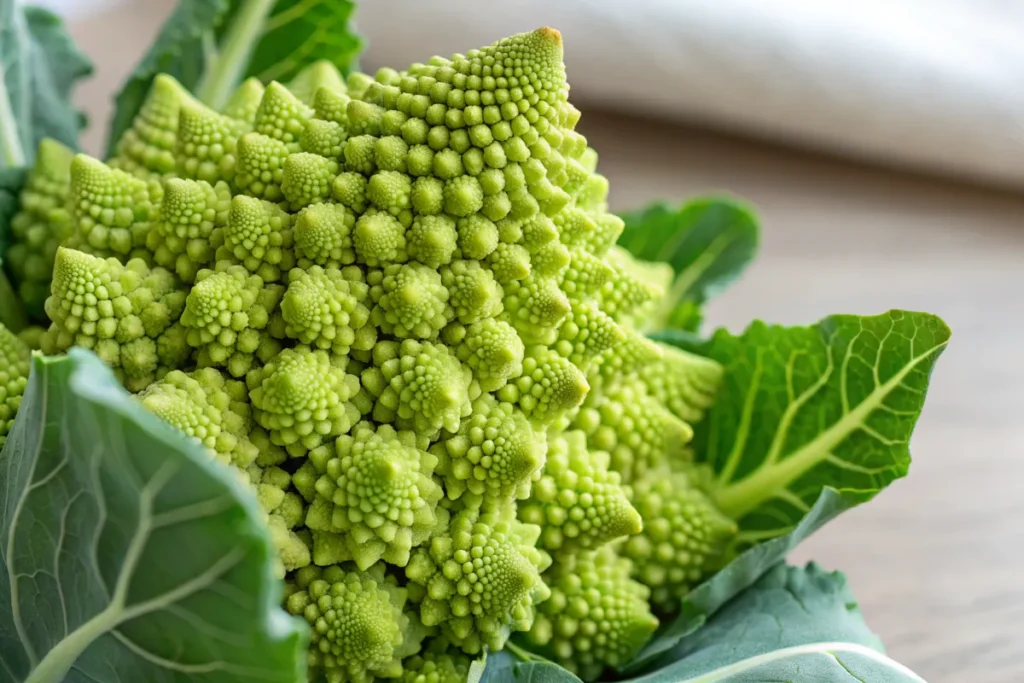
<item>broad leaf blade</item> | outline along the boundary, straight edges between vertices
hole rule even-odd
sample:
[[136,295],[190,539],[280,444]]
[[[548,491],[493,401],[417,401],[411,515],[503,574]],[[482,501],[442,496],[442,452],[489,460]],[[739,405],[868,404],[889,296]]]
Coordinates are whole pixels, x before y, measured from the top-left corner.
[[363,40],[349,27],[356,4],[350,0],[279,0],[273,10],[261,39],[251,57],[247,76],[255,76],[265,83],[274,80],[281,82],[290,81],[306,66],[321,60],[328,61],[344,73],[355,67],[358,56],[363,48]]
[[779,681],[803,680],[819,683],[853,683],[860,680],[878,683],[921,683],[923,679],[884,655],[880,641],[868,628],[842,574],[826,571],[813,563],[804,568],[779,565],[716,613],[703,627],[678,644],[665,659],[671,662],[648,675],[630,680],[634,683],[726,683]]
[[705,302],[718,294],[739,277],[756,255],[759,244],[759,228],[757,219],[751,209],[736,201],[724,198],[709,197],[692,200],[675,210],[664,203],[656,203],[640,211],[621,214],[626,226],[617,243],[642,260],[667,262],[672,266],[676,274],[672,289],[656,319],[652,329],[667,327],[693,331],[699,328],[701,320],[700,310]]
[[79,50],[65,31],[62,21],[53,13],[37,7],[23,7],[14,0],[0,0],[0,113],[0,166],[29,165],[40,140],[47,136],[77,150],[78,136],[85,119],[70,103],[71,94],[78,81],[92,73],[92,64]]
[[950,338],[950,329],[935,315],[903,311],[893,311],[877,316],[836,315],[808,327],[781,327],[755,322],[740,337],[721,330],[703,347],[703,352],[726,367],[725,383],[715,406],[695,430],[694,447],[699,459],[710,464],[717,476],[717,500],[722,510],[740,522],[742,543],[758,542],[789,532],[807,514],[825,486],[833,487],[854,503],[869,500],[888,484],[906,474],[910,463],[909,440],[924,403],[931,372]]
[[784,562],[789,553],[814,532],[855,504],[832,488],[825,488],[809,513],[803,517],[792,531],[749,548],[695,589],[684,600],[679,614],[670,622],[662,626],[645,648],[623,671],[628,674],[640,674],[657,668],[665,653],[675,647],[681,639],[695,632],[720,608],[759,580],[765,573]]
[[5,491],[0,517],[0,681],[24,681],[31,671],[33,683],[116,681],[145,681],[153,683],[277,681],[291,683],[305,676],[306,627],[280,610],[281,584],[273,577],[273,548],[256,501],[231,474],[180,433],[145,410],[118,385],[110,370],[92,353],[75,348],[64,358],[35,357],[29,384],[19,416],[0,457],[0,486]]
[[518,661],[508,650],[489,655],[482,675],[478,683],[582,683],[579,678],[567,670],[553,663],[545,661]]

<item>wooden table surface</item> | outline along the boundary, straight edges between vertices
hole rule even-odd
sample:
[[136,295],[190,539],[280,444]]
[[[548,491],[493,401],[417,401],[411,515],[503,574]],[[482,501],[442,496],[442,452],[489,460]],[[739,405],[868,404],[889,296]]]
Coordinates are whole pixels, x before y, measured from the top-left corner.
[[[846,572],[870,625],[883,637],[891,655],[934,683],[1009,683],[1024,680],[1024,540],[1024,319],[1017,312],[1024,297],[1024,197],[830,160],[701,131],[585,110],[580,129],[601,153],[601,169],[611,180],[614,209],[634,208],[651,199],[679,200],[704,192],[728,192],[755,204],[763,223],[762,256],[744,278],[709,308],[709,323],[739,330],[754,317],[785,324],[809,323],[835,312],[871,314],[898,307],[940,314],[953,329],[953,338],[935,370],[927,405],[912,441],[912,472],[869,504],[844,515],[799,549],[793,561],[813,560]],[[106,122],[109,97],[147,44],[171,3],[148,0],[72,26],[74,35],[95,60],[101,76],[78,94],[96,121]],[[87,149],[99,150],[102,127],[86,136]]]

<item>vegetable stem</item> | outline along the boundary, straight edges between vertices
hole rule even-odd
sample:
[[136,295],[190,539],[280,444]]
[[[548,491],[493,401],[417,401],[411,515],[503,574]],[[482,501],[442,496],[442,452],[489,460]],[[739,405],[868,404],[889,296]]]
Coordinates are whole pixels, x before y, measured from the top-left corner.
[[258,38],[264,30],[265,24],[276,0],[245,0],[235,19],[224,36],[221,49],[206,70],[197,88],[198,97],[204,103],[216,109],[222,108],[230,96],[233,90],[241,81],[252,50]]
[[94,617],[64,638],[52,649],[46,655],[37,667],[29,674],[24,683],[59,683],[64,680],[71,668],[84,651],[100,637],[117,626],[121,612],[112,605]]
[[6,69],[4,64],[0,61],[0,158],[3,162],[0,166],[22,167],[27,165],[27,158],[21,142],[9,95],[3,75]]

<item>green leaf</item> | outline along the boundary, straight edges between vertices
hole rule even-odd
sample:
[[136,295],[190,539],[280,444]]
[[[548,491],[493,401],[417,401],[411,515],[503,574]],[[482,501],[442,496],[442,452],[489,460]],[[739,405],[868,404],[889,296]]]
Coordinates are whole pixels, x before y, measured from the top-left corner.
[[70,103],[71,93],[78,81],[92,73],[92,64],[79,50],[68,35],[61,20],[51,12],[37,7],[25,7],[14,0],[0,0],[0,166],[17,167],[29,165],[40,140],[48,136],[77,150],[78,136],[85,119]]
[[0,514],[0,680],[31,683],[94,683],[98,681],[146,681],[150,683],[237,683],[305,680],[307,628],[281,610],[282,584],[273,575],[273,549],[258,503],[227,468],[214,462],[197,444],[147,411],[118,385],[112,373],[93,353],[74,347],[66,358],[35,357],[24,402],[0,458],[0,487],[5,491]]
[[499,652],[488,655],[487,664],[480,679],[479,683],[582,683],[578,677],[562,667],[550,662],[533,660],[520,661],[506,649]]
[[265,83],[274,80],[281,82],[290,81],[306,66],[321,60],[328,61],[345,74],[356,67],[357,59],[363,48],[363,41],[349,26],[356,4],[350,0],[279,0],[264,28],[264,33],[256,50],[252,56],[246,76],[255,76]]
[[698,458],[711,466],[716,475],[716,499],[721,510],[740,522],[740,544],[759,542],[789,532],[808,513],[826,485],[835,488],[854,503],[868,501],[892,481],[907,474],[910,462],[909,440],[924,404],[932,368],[949,341],[951,331],[941,319],[931,314],[895,310],[878,316],[835,315],[807,327],[784,327],[755,322],[739,337],[720,329],[701,351],[725,366],[724,385],[713,409],[695,429],[694,446]]
[[135,69],[116,98],[116,108],[108,137],[108,154],[112,154],[117,141],[133,121],[148,93],[154,78],[162,72],[171,75],[213,108],[221,108],[236,86],[247,76],[286,81],[310,64],[322,60],[329,61],[345,73],[354,65],[364,43],[348,26],[355,6],[350,0],[178,0],[178,4],[148,52]]
[[656,668],[666,652],[672,649],[680,640],[696,631],[721,607],[757,581],[767,572],[785,561],[790,552],[813,533],[856,503],[826,486],[809,513],[804,516],[792,531],[749,548],[695,589],[684,600],[679,614],[670,622],[663,625],[644,649],[622,672],[633,675],[648,672]]
[[719,610],[703,627],[681,642],[671,651],[672,663],[645,676],[631,679],[631,683],[749,683],[773,681],[813,681],[817,683],[853,683],[867,681],[874,683],[922,683],[923,679],[884,654],[879,640],[868,628],[842,574],[838,572],[827,572],[812,562],[806,568],[778,565],[750,588]]
[[662,261],[671,264],[676,274],[672,288],[655,320],[652,329],[667,327],[696,332],[701,322],[700,310],[704,303],[718,294],[739,277],[756,255],[759,245],[759,224],[750,208],[734,200],[707,196],[689,201],[676,210],[663,203],[654,203],[643,210],[621,214],[626,225],[618,243],[638,258],[649,261]]

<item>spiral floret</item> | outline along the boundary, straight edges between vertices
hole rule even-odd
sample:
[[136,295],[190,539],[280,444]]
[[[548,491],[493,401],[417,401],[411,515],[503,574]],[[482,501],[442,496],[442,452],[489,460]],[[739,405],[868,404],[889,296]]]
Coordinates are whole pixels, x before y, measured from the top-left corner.
[[549,437],[547,463],[539,481],[534,484],[531,498],[521,505],[519,514],[521,519],[542,528],[540,545],[551,552],[593,549],[612,541],[639,533],[643,528],[644,523],[639,512],[629,501],[627,489],[622,485],[618,473],[608,469],[608,454],[600,451],[588,451],[585,436],[581,431],[573,430]]
[[290,613],[306,620],[310,627],[311,640],[308,662],[311,673],[331,683],[369,683],[380,678],[396,678],[402,675],[401,657],[418,649],[419,644],[412,621],[406,612],[407,592],[386,575],[382,564],[363,572],[334,565],[326,568],[308,567],[297,572],[292,583],[288,584],[285,606]]
[[344,361],[323,351],[300,347],[295,349],[284,349],[263,367],[252,371],[245,377],[256,422],[268,431],[272,442],[283,447],[294,457],[302,456],[329,440],[348,432],[359,417],[359,412],[350,401],[360,389],[357,376],[346,373]]
[[534,605],[548,597],[549,591],[539,574],[550,565],[550,558],[534,546],[539,528],[517,522],[501,509],[468,508],[455,514],[446,535],[436,537],[414,553],[405,572],[410,584],[411,598],[419,603],[420,617],[424,625],[439,627],[443,635],[468,654],[478,654],[485,646],[497,651],[503,646],[511,631],[529,631],[535,614]]
[[551,589],[551,597],[539,606],[535,626],[525,638],[526,644],[586,680],[597,680],[606,670],[622,667],[633,660],[659,625],[658,619],[652,614],[649,603],[650,589],[630,577],[635,568],[630,560],[620,556],[608,545],[597,550],[584,552],[554,566],[544,577]]
[[296,475],[297,484],[311,503],[305,524],[314,531],[314,560],[320,565],[351,560],[364,569],[381,560],[393,565],[404,566],[408,563],[411,550],[424,542],[440,529],[436,508],[444,492],[432,478],[438,458],[424,450],[426,443],[411,432],[397,432],[387,424],[376,429],[363,422],[352,433],[313,451],[308,462]]

